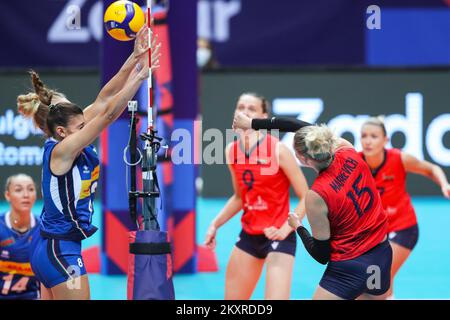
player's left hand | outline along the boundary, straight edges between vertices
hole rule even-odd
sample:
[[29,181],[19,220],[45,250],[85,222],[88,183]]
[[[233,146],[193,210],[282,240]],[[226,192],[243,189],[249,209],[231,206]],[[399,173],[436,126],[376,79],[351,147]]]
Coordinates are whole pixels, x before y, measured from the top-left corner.
[[137,62],[134,67],[133,71],[130,74],[129,78],[133,78],[136,77],[141,80],[144,80],[148,78],[149,77],[148,64],[148,59],[144,58],[146,57],[141,57]]
[[[148,78],[149,76],[149,72],[148,68],[149,64],[148,57],[145,55],[141,55],[138,59],[135,68],[134,72],[138,74],[139,79],[144,80]],[[152,71],[153,71],[158,68],[159,68],[159,56],[160,56],[159,52],[154,52],[156,53],[152,53],[152,68],[151,66]],[[133,73],[132,72],[131,77],[133,77]]]
[[136,35],[134,42],[134,48],[133,53],[135,57],[138,57],[146,52],[147,52],[148,48],[149,48],[148,43],[148,28],[145,24],[138,32]]
[[[149,48],[148,43],[148,35],[149,29],[145,24],[139,31],[136,36],[134,44],[134,48],[133,53],[136,58],[140,58],[143,54],[147,52]],[[160,52],[161,44],[158,40],[158,35],[152,33],[151,51],[152,55],[152,69],[159,67],[159,57],[161,56]]]
[[273,226],[266,228],[263,230],[266,237],[270,240],[276,240],[281,241],[285,239],[292,231],[292,230],[289,226],[285,225],[283,227],[279,228],[277,228]]
[[155,69],[159,67],[159,59],[161,55],[160,50],[161,46],[161,42],[158,42],[158,35],[156,34],[152,39],[151,49],[152,69]]
[[302,225],[299,216],[294,212],[289,212],[289,216],[288,221],[290,227],[295,230]]

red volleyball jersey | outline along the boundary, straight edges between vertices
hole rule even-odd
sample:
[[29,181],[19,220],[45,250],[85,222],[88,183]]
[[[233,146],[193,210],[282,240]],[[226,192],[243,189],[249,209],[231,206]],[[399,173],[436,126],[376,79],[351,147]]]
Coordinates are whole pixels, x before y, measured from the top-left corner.
[[279,140],[268,134],[263,136],[253,148],[248,153],[244,151],[244,147],[241,141],[234,142],[230,150],[230,160],[233,172],[241,193],[243,208],[243,214],[241,220],[242,226],[245,232],[253,235],[264,234],[263,230],[268,227],[273,226],[279,228],[287,221],[289,209],[289,193],[290,183],[287,177],[279,165],[275,152],[276,145]]
[[335,153],[333,162],[328,168],[319,173],[311,189],[319,194],[327,204],[328,210],[328,218],[330,223],[331,243],[331,261],[350,260],[363,254],[381,242],[387,234],[387,218],[382,206],[380,197],[368,166],[353,148],[339,148]]
[[[417,224],[417,220],[415,211],[412,205],[411,199],[406,189],[406,180],[407,174],[402,161],[401,154],[401,150],[393,148],[391,149],[385,150],[385,155],[383,163],[376,169],[371,172],[375,180],[376,185],[381,197],[383,207],[387,213],[389,226],[389,232],[397,231],[405,229]],[[362,151],[360,155],[364,158]]]

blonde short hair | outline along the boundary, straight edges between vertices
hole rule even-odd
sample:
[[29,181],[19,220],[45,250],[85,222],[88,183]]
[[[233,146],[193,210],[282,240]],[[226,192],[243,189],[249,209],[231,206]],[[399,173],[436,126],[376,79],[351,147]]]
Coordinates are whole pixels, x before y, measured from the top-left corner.
[[337,138],[330,128],[329,128],[324,124],[320,124],[322,125],[307,126],[300,129],[295,133],[294,140],[294,148],[296,152],[312,159],[319,163],[319,167],[324,168],[328,167],[332,161],[334,152],[337,145]]

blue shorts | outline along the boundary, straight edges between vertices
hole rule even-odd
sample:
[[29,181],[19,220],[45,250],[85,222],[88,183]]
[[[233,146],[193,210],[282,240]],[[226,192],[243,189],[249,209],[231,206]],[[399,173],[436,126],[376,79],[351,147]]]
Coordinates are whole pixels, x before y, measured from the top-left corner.
[[264,235],[251,235],[242,230],[239,236],[239,238],[236,244],[236,247],[253,256],[260,259],[265,259],[270,252],[279,252],[289,254],[295,257],[296,247],[296,235],[294,231],[289,235],[282,241],[276,241],[270,240]]
[[390,241],[401,246],[406,248],[412,251],[416,245],[418,241],[419,233],[418,225],[417,224],[413,226],[405,229],[389,233],[389,241]]
[[50,288],[78,277],[86,274],[86,270],[84,264],[81,254],[81,241],[70,241],[44,238],[38,234],[33,239],[31,245],[31,260],[30,258],[31,267],[37,278],[46,288]]
[[348,300],[352,300],[357,298],[361,295],[366,293],[372,295],[381,295],[387,292],[390,287],[392,256],[392,250],[389,241],[385,240],[367,252],[360,256],[350,260],[340,261],[330,261],[321,280],[319,285],[324,289],[336,295],[341,298]]

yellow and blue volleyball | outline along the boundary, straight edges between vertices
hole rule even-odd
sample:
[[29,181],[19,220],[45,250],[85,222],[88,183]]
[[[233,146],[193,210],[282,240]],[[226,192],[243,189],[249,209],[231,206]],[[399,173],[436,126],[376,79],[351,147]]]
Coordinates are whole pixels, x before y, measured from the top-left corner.
[[133,40],[136,36],[136,34],[145,23],[145,18],[144,13],[140,7],[136,3],[125,0],[121,0],[113,3],[106,9],[104,16],[104,25],[109,35],[115,39],[121,41],[126,41]]

